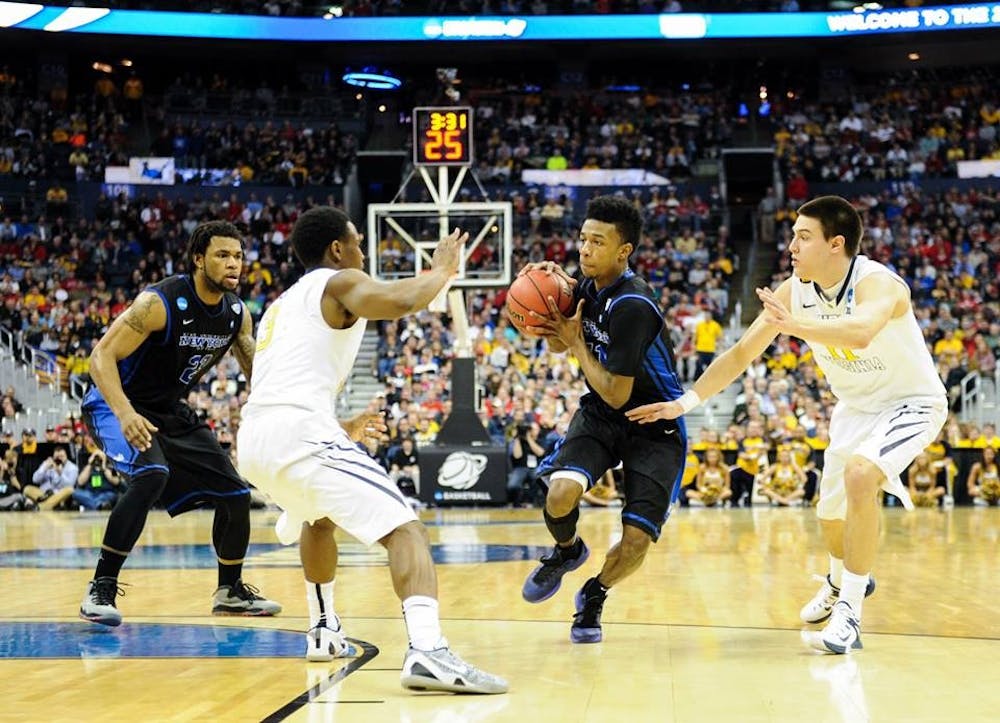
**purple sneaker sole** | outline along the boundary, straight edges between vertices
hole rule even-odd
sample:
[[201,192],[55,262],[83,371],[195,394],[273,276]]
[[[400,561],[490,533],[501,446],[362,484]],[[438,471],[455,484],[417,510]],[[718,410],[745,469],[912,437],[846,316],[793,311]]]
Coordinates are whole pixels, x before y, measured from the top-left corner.
[[[570,635],[571,642],[577,644],[598,643],[602,641],[602,627],[579,627],[574,624],[571,628]],[[583,589],[582,588],[576,594],[574,598],[576,613],[581,612],[584,606]]]
[[577,569],[585,563],[589,557],[589,548],[583,542],[581,554],[575,559],[563,563],[555,573],[553,578],[548,586],[538,585],[533,582],[534,578],[542,569],[545,565],[538,565],[527,578],[522,589],[522,596],[528,603],[540,603],[550,598],[560,589],[562,577],[567,573]]

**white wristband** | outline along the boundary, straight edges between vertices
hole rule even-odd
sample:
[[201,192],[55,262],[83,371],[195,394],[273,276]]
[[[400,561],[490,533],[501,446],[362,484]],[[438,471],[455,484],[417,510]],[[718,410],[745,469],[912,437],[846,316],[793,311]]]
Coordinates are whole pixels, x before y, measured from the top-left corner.
[[700,404],[702,400],[698,394],[691,388],[675,401],[680,404],[681,407],[684,414],[689,412]]

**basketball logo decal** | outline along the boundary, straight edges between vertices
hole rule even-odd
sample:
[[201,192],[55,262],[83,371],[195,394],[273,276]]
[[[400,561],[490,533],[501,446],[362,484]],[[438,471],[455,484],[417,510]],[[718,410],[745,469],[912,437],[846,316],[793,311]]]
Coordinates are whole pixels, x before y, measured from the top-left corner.
[[438,484],[443,487],[459,490],[467,490],[474,486],[478,481],[487,464],[487,456],[465,452],[453,452],[445,459],[438,472]]

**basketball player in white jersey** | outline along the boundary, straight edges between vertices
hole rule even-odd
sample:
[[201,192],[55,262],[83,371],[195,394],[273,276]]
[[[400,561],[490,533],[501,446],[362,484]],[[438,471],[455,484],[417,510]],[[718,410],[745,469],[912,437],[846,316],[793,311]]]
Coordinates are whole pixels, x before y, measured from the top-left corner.
[[825,195],[800,207],[790,248],[794,275],[774,290],[756,289],[765,309],[736,344],[714,361],[681,399],[637,408],[627,414],[642,423],[681,415],[728,386],[781,333],[806,340],[838,400],[832,416],[817,510],[830,559],[830,572],[819,592],[799,613],[805,622],[830,621],[822,631],[802,634],[807,643],[818,650],[840,654],[861,648],[860,625],[863,599],[875,589],[870,573],[876,554],[879,520],[878,489],[883,489],[899,497],[908,510],[913,505],[899,476],[916,456],[935,439],[947,416],[946,394],[913,313],[907,284],[885,266],[858,254],[863,228],[859,215],[844,198]]
[[358,447],[335,417],[334,404],[353,367],[368,319],[396,319],[425,308],[455,274],[467,235],[454,232],[436,245],[430,272],[394,283],[377,282],[364,273],[360,234],[341,210],[320,206],[302,214],[291,234],[293,250],[308,272],[269,306],[259,326],[250,397],[243,411],[238,440],[240,471],[284,510],[276,528],[280,541],[288,545],[299,539],[310,615],[307,660],[326,660],[352,654],[333,609],[333,583],[338,557],[333,533],[336,525],[368,546],[379,541],[387,550],[394,589],[401,600],[409,642],[400,680],[405,688],[475,693],[504,693],[508,683],[470,665],[451,652],[440,628],[436,576],[424,528],[383,468]]

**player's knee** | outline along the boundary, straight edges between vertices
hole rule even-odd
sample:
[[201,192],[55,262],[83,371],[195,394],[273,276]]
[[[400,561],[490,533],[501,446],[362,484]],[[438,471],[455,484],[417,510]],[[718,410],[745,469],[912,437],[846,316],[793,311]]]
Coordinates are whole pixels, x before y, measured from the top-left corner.
[[249,516],[250,506],[250,495],[248,490],[247,494],[228,495],[217,498],[216,507],[225,507],[231,516]]
[[551,481],[546,498],[546,507],[553,517],[563,517],[569,514],[578,504],[584,490],[577,481],[564,478],[556,478]]
[[844,473],[845,491],[848,498],[853,501],[860,502],[867,502],[874,496],[884,480],[884,474],[875,464],[865,458],[856,456],[847,463]]
[[388,548],[395,545],[409,546],[429,547],[430,541],[426,527],[419,521],[415,520],[406,523],[396,528],[388,535],[379,542]]

